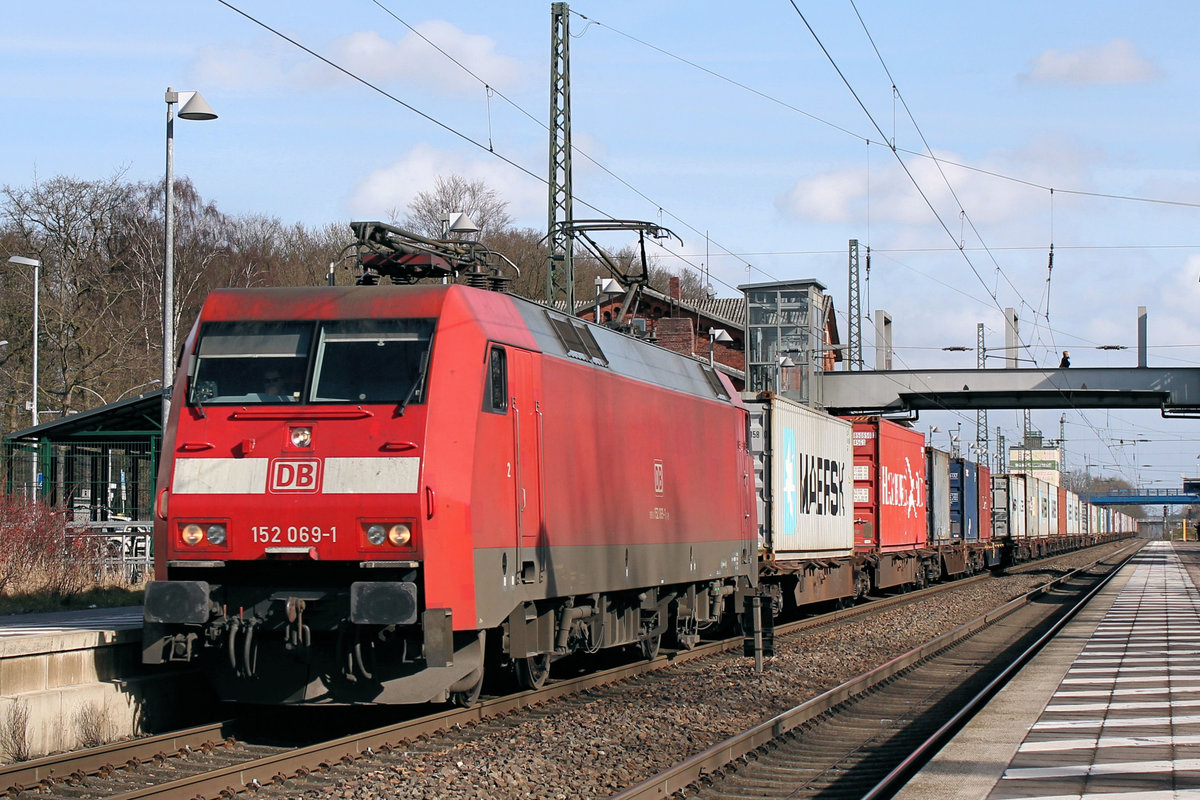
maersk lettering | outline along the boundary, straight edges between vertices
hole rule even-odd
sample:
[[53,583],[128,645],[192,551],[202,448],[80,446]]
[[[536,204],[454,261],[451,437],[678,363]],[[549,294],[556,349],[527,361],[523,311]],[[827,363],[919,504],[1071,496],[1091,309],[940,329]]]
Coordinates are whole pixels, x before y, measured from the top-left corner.
[[800,477],[799,513],[836,516],[845,512],[844,494],[845,465],[835,460],[801,453],[798,458]]

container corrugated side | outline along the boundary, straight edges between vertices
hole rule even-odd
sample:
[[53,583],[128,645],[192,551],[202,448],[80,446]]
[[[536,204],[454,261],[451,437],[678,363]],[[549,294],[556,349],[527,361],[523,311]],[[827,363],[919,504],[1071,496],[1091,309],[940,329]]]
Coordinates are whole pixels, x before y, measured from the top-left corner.
[[853,472],[852,427],[850,422],[807,408],[777,395],[765,400],[747,400],[750,411],[750,447],[754,457],[759,499],[760,547],[778,560],[796,560],[850,556],[854,550]]
[[1038,484],[1039,480],[1025,473],[1022,477],[1024,482],[1025,496],[1025,532],[1027,538],[1043,538],[1046,528],[1045,523],[1046,507],[1044,493],[1039,497]]
[[950,467],[950,512],[951,516],[950,529],[952,539],[958,541],[978,541],[980,537],[980,496],[979,483],[980,469],[975,463],[963,458],[953,458]]
[[899,551],[924,546],[928,535],[925,499],[926,493],[924,445],[924,434],[878,417],[855,418],[854,427],[854,492],[856,528],[856,547],[861,550]]
[[[1028,496],[1026,475],[1014,473],[1006,476],[1009,489],[1009,512],[1010,536],[1015,539],[1023,539],[1030,538],[1029,516],[1027,507]],[[1036,536],[1036,525],[1034,531]]]
[[929,541],[935,543],[948,543],[951,539],[950,454],[933,448],[926,448],[927,518]]

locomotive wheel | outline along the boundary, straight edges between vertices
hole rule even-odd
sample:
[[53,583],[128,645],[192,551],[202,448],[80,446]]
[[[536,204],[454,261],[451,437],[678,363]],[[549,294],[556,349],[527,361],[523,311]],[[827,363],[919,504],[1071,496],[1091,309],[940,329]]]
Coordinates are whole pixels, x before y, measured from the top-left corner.
[[481,695],[484,679],[484,671],[482,667],[478,670],[478,678],[470,688],[462,691],[454,691],[450,692],[449,700],[453,704],[464,708],[473,706],[479,699]]
[[662,633],[660,632],[640,640],[640,646],[641,652],[646,660],[653,660],[658,656],[660,649],[662,637]]
[[540,655],[517,659],[514,663],[518,684],[525,689],[535,690],[543,687],[549,674],[550,664],[550,654],[541,654]]

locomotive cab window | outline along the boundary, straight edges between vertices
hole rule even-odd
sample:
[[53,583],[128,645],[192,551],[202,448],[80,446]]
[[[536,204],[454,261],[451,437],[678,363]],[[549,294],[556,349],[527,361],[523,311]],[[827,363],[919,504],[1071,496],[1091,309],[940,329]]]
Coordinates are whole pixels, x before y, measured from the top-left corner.
[[192,365],[188,401],[191,405],[367,402],[406,404],[424,402],[425,385],[434,321],[427,319],[388,319],[376,320],[211,322],[202,326]]
[[194,405],[227,403],[246,404],[295,402],[301,398],[313,326],[311,322],[241,321],[208,323],[202,327],[194,361],[187,402]]
[[508,403],[506,350],[500,347],[492,347],[489,356],[488,381],[488,403],[487,410],[496,413],[503,414],[507,413]]
[[426,319],[382,319],[326,322],[322,325],[315,352],[312,402],[351,402],[417,404],[423,403],[426,389],[425,382],[434,322]]

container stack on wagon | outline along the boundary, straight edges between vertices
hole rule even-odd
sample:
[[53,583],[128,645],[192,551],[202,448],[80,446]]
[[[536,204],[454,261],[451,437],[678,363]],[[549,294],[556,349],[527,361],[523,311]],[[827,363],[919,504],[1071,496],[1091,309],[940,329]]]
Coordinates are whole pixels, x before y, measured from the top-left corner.
[[840,420],[773,394],[743,395],[749,414],[749,442],[754,460],[762,592],[775,595],[779,607],[792,608],[823,601],[860,599],[870,593],[921,586],[932,581],[952,579],[1095,543],[1116,532],[1112,522],[1089,523],[1090,519],[1112,520],[1111,510],[1093,508],[1078,496],[1037,477],[1018,473],[993,476],[987,466],[925,445],[923,434],[913,428],[873,415]]
[[862,595],[869,587],[855,561],[856,542],[855,529],[856,503],[853,499],[851,423],[813,410],[777,395],[745,396],[750,429],[748,441],[754,461],[761,572],[769,588],[787,607]]

